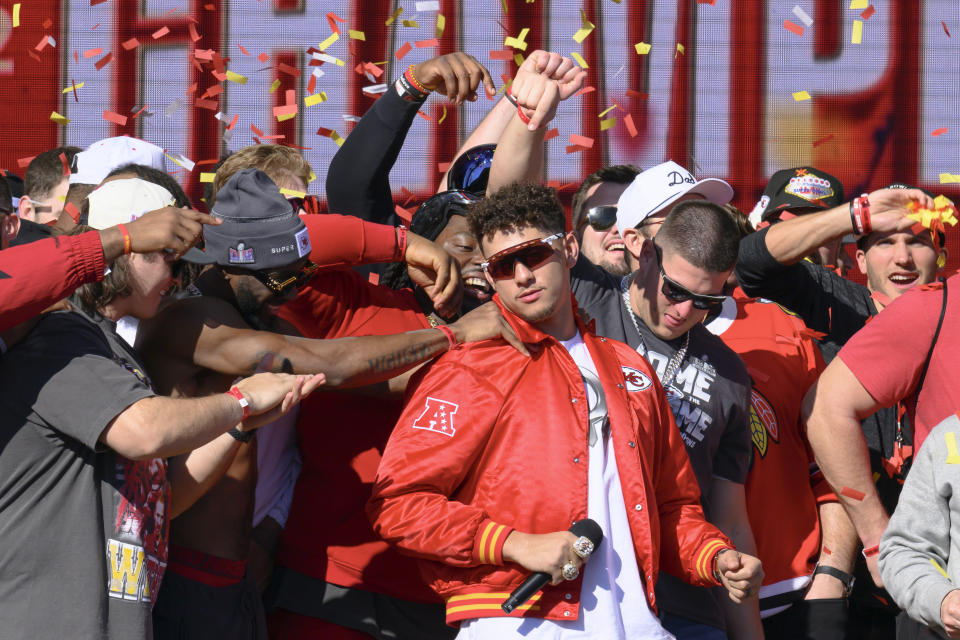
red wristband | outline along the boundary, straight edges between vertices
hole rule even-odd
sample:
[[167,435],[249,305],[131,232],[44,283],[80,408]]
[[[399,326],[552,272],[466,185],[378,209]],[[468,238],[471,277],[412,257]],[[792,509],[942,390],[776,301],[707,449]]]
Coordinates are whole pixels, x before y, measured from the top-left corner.
[[531,119],[524,112],[523,108],[518,103],[517,108],[517,112],[520,119],[524,124],[528,125],[531,123]]
[[233,386],[230,390],[225,393],[237,399],[243,411],[243,420],[247,419],[250,414],[249,403],[237,386]]
[[862,551],[863,558],[869,558],[874,556],[879,553],[879,543],[868,548],[864,548]]
[[864,229],[864,234],[869,234],[872,230],[872,226],[870,214],[870,206],[868,194],[864,193],[855,201],[860,210]]
[[412,71],[414,65],[411,64],[408,68],[404,73],[404,77],[419,91],[424,94],[428,94],[431,92],[419,82],[415,78]]
[[449,344],[449,349],[453,349],[457,347],[458,343],[455,335],[453,331],[448,326],[444,325],[439,325],[434,327],[444,333],[448,340]]
[[396,261],[400,261],[404,259],[407,245],[407,230],[405,226],[401,225],[401,226],[396,227],[396,247],[394,259]]
[[122,235],[123,241],[123,254],[126,255],[130,254],[132,249],[131,240],[129,233],[125,225],[121,223],[116,225],[120,231]]

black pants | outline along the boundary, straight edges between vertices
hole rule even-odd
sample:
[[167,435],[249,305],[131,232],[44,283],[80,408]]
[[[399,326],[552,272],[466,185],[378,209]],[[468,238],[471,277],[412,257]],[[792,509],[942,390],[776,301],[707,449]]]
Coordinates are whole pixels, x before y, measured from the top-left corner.
[[763,625],[766,638],[773,640],[843,640],[855,637],[847,635],[848,615],[847,602],[843,599],[800,600],[781,613],[763,619]]
[[167,570],[152,614],[155,640],[207,640],[213,638],[228,638],[232,640],[267,640],[265,616],[258,588],[249,577],[236,584],[222,587],[211,587]]

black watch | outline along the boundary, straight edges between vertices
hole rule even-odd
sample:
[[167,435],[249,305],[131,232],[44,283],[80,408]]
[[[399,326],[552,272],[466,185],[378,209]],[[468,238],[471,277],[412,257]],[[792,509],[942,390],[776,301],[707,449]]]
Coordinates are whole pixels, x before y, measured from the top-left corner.
[[235,428],[233,428],[228,431],[228,434],[236,440],[242,443],[249,443],[254,437],[256,432],[252,430],[250,431],[242,431],[242,432]]
[[833,577],[839,580],[844,585],[844,597],[848,597],[853,589],[855,581],[855,577],[851,574],[843,571],[834,567],[817,564],[812,576],[819,574],[825,574]]

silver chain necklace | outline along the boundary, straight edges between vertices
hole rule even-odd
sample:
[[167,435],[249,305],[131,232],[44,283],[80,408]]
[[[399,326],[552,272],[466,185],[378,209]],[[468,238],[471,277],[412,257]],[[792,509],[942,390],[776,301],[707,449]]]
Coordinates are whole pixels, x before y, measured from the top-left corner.
[[[680,367],[685,359],[688,349],[690,341],[690,333],[688,330],[685,335],[685,340],[683,345],[669,360],[663,376],[661,380],[661,385],[665,388],[672,382]],[[644,357],[647,356],[648,349],[644,341],[643,333],[640,329],[637,316],[633,310],[631,305],[630,290],[630,284],[633,274],[628,274],[622,278],[620,287],[622,299],[628,313],[639,336],[641,345],[644,350]]]

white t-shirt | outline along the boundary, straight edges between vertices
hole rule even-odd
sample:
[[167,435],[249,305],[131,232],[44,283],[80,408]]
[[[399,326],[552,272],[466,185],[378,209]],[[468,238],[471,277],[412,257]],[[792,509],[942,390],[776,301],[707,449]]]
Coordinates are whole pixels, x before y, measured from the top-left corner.
[[520,637],[539,640],[566,640],[596,638],[607,640],[631,640],[640,639],[669,640],[674,638],[660,624],[647,603],[644,586],[637,563],[614,453],[605,400],[595,366],[579,332],[572,339],[561,342],[578,366],[584,379],[590,410],[590,437],[588,479],[588,517],[597,522],[604,534],[604,539],[584,566],[579,619],[570,622],[530,618],[478,618],[463,622],[457,640]]

